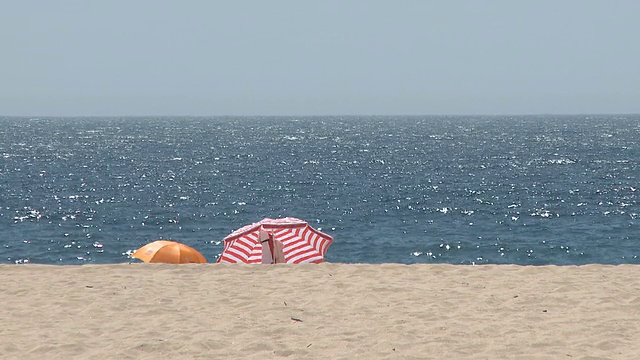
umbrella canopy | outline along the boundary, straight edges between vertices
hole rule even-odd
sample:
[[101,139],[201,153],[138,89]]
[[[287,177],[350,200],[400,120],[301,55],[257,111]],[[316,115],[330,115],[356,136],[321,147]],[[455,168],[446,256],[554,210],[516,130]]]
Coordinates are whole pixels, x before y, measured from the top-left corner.
[[135,251],[131,256],[150,263],[170,263],[174,264],[191,263],[205,263],[207,262],[203,255],[193,248],[181,243],[165,240],[157,240],[142,247]]
[[265,263],[322,263],[327,250],[333,241],[332,237],[313,228],[306,222],[297,218],[287,217],[279,219],[266,218],[258,222],[243,227],[233,232],[224,239],[224,250],[217,262],[222,263],[250,263],[254,264]]

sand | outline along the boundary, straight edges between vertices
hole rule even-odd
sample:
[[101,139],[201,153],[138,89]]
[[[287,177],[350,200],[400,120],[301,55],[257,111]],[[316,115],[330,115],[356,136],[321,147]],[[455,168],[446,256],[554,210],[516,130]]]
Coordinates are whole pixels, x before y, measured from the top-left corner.
[[510,266],[401,265],[397,264],[371,265],[337,264],[305,265],[217,265],[118,264],[74,266],[0,265],[0,358],[7,359],[355,359],[640,359],[640,266]]

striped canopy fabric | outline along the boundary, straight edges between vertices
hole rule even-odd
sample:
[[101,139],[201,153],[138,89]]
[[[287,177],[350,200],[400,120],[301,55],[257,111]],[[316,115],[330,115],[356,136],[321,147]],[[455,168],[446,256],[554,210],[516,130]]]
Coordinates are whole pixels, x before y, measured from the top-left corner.
[[224,249],[218,261],[220,263],[244,263],[255,264],[266,263],[263,259],[263,245],[266,249],[274,249],[273,242],[281,244],[285,261],[274,259],[273,263],[283,262],[292,264],[309,263],[322,263],[328,248],[333,242],[332,237],[313,228],[306,222],[297,218],[287,217],[286,218],[274,219],[266,218],[256,223],[242,227],[229,235],[224,240]]

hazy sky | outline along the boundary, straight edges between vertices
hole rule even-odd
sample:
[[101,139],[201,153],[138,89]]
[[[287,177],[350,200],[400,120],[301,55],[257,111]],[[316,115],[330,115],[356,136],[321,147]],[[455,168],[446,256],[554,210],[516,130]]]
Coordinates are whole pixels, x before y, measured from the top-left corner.
[[640,0],[439,0],[392,1],[358,0],[237,0],[217,1],[107,0],[103,1],[25,0],[4,2],[0,14],[0,115],[251,115],[454,114],[627,113],[640,113]]

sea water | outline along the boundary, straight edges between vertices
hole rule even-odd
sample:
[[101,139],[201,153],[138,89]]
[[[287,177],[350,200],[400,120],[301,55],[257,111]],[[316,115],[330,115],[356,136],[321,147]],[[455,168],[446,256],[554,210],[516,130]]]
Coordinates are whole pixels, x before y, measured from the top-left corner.
[[550,116],[436,116],[266,117],[0,118],[0,263],[80,264],[129,262],[131,251],[156,239],[172,239],[197,248],[212,263],[221,254],[223,238],[236,229],[267,217],[299,217],[335,239],[327,254],[327,261],[348,263],[555,264],[607,264],[640,263],[639,201],[640,189],[640,115],[596,115]]

